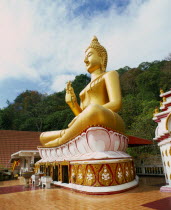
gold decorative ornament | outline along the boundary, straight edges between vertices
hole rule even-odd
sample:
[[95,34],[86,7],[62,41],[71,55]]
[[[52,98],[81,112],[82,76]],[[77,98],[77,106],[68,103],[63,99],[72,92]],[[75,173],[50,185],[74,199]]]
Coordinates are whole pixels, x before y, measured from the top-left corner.
[[153,116],[156,116],[154,115],[159,113],[159,108],[157,107],[154,109]]
[[168,160],[167,164],[169,168],[170,166],[170,162]]
[[106,72],[107,60],[107,52],[105,48],[99,44],[97,37],[93,37],[93,39],[88,48],[86,49],[84,62],[85,62],[87,70],[91,75],[91,81],[81,92],[79,96],[81,101],[80,105],[78,104],[71,82],[68,82],[66,86],[66,94],[65,98],[66,102],[74,113],[76,117],[72,120],[67,129],[64,130],[45,132],[41,134],[40,139],[41,144],[45,147],[54,147],[62,145],[75,138],[92,125],[97,126],[106,127],[120,133],[124,133],[125,129],[123,120],[117,113],[121,107],[121,92],[120,87],[119,76],[117,72],[115,71]]
[[104,164],[89,164],[71,165],[71,173],[70,177],[71,183],[88,186],[100,187],[105,186],[113,186],[122,184],[130,182],[134,180],[135,178],[135,170],[134,166],[133,161],[127,161],[127,162]]
[[168,155],[167,149],[166,148],[165,153],[167,157]]
[[[99,187],[109,186],[113,186],[131,182],[135,179],[135,170],[134,165],[132,160],[127,160],[126,162],[122,162],[118,163],[118,162],[114,163],[88,164],[82,164],[68,165],[70,169],[70,173],[68,174],[69,182],[70,183],[81,185]],[[62,167],[64,165],[69,164],[69,162],[57,162],[55,163],[59,166],[58,169],[58,181],[62,181],[63,174]],[[55,162],[51,165],[50,170],[50,176],[54,176],[53,166]],[[44,166],[43,171],[46,175],[47,171],[46,168]]]
[[160,94],[163,94],[164,92],[162,88],[160,88]]
[[162,151],[162,155],[164,158],[164,151]]
[[89,186],[93,186],[95,182],[95,176],[93,168],[91,165],[88,165],[86,171],[85,180],[84,181],[84,185]]
[[102,185],[105,186],[110,186],[112,182],[112,173],[110,167],[106,165],[104,165],[101,170],[99,174],[100,176],[100,180],[99,180]]
[[166,97],[161,98],[163,99],[163,102],[166,102]]

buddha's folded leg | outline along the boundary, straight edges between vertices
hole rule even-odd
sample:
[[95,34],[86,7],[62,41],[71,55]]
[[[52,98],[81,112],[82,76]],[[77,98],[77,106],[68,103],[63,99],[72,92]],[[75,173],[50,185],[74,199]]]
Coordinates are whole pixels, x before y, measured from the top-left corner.
[[58,139],[55,139],[49,142],[44,144],[45,147],[55,147],[60,145],[59,141],[60,139],[61,138],[56,138]]
[[107,109],[102,106],[94,104],[90,104],[81,114],[78,115],[76,119],[73,123],[68,129],[60,131],[50,132],[44,132],[46,133],[41,135],[44,136],[46,140],[43,145],[48,147],[52,147],[61,145],[73,139],[79,135],[86,129],[89,127],[94,126],[104,126],[115,130],[120,132],[124,132],[124,123],[122,119],[118,114],[111,111],[112,110]]
[[45,132],[41,133],[40,137],[40,141],[43,146],[45,146],[45,144],[58,138],[61,136],[61,130],[57,131],[53,131]]
[[118,114],[111,111],[112,110],[107,109],[102,106],[94,104],[90,104],[81,114],[78,115],[76,120],[72,125],[72,126],[67,129],[64,134],[58,140],[58,145],[61,145],[71,140],[79,135],[86,129],[89,127],[94,126],[102,126],[110,128],[115,130],[119,132],[124,132],[124,123],[122,119]]

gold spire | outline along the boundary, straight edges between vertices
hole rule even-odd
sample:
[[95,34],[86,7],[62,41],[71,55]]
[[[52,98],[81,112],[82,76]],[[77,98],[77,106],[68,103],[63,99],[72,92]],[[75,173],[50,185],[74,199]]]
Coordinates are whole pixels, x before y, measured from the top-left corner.
[[93,44],[100,45],[99,41],[98,43],[98,38],[95,36],[94,35],[90,45]]

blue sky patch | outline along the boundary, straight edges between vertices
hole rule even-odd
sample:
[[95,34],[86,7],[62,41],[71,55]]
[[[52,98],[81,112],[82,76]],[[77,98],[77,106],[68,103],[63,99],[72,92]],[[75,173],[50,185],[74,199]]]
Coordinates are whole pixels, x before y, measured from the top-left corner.
[[[117,10],[120,11],[120,12],[124,10],[130,2],[130,0],[88,0],[86,1],[82,1],[82,5],[81,3],[80,6],[75,9],[74,13],[76,16],[83,15],[89,17],[96,15],[98,13],[102,13],[108,11],[111,7],[115,7],[119,9]],[[79,2],[79,0],[75,0],[75,2]]]

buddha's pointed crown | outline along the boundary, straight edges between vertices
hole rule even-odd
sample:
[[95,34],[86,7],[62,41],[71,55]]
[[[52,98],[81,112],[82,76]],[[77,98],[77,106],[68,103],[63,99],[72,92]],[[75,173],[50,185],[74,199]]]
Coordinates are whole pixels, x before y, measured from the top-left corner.
[[96,50],[99,55],[99,56],[104,57],[104,67],[106,70],[108,56],[107,53],[106,49],[100,44],[97,37],[95,36],[93,36],[93,38],[89,46],[86,50],[85,52],[90,48],[92,48]]

